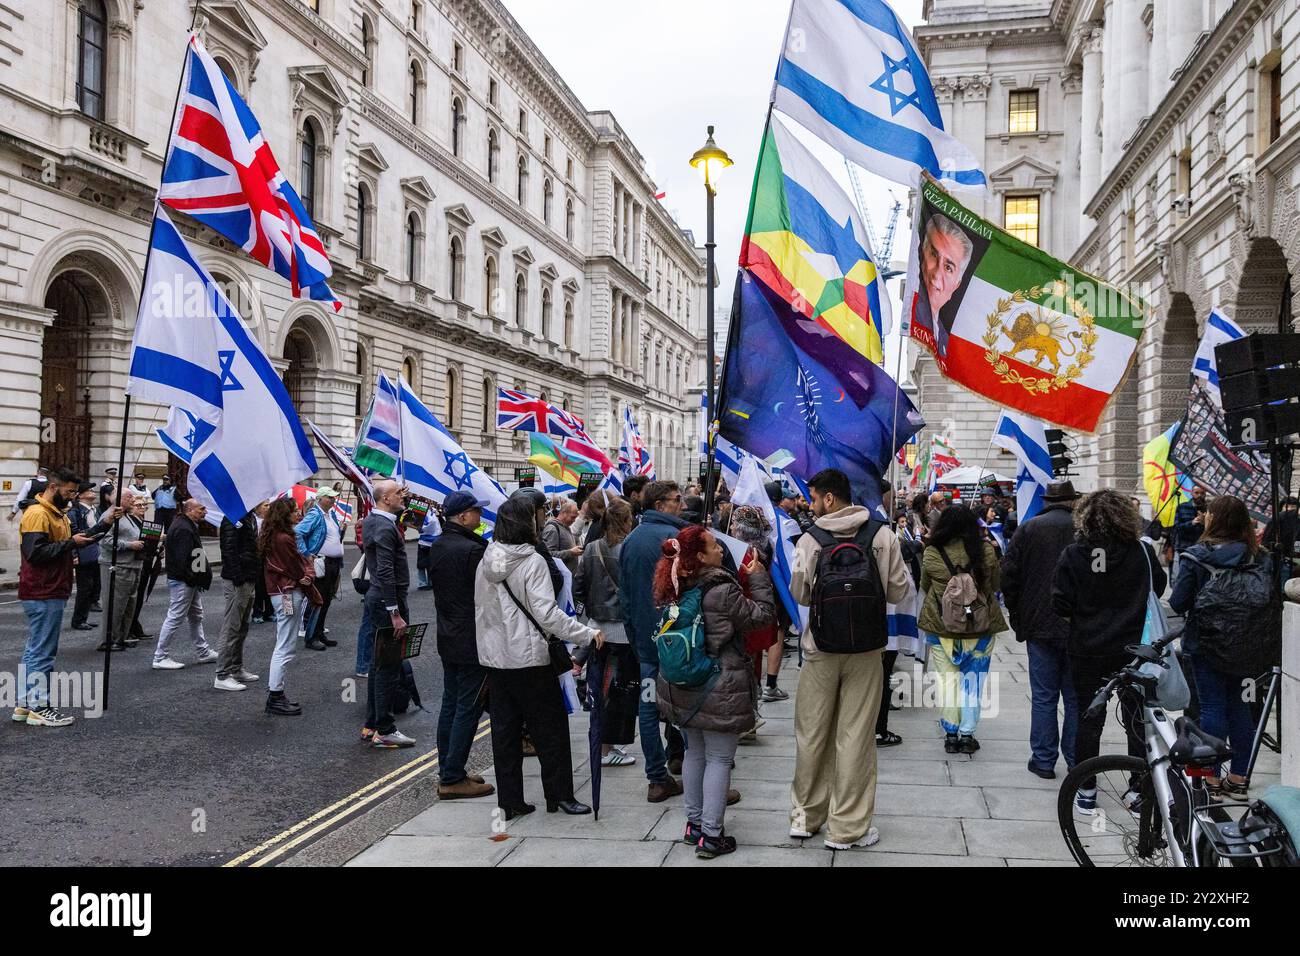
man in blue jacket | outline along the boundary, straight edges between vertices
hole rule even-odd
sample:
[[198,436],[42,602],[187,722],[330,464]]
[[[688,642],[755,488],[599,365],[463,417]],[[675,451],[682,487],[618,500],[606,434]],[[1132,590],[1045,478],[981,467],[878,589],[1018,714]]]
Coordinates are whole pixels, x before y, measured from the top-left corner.
[[342,527],[333,509],[337,495],[331,488],[322,487],[317,493],[314,504],[307,509],[303,517],[294,528],[299,552],[309,559],[323,559],[324,573],[317,578],[316,585],[324,603],[318,607],[312,607],[307,614],[302,633],[308,649],[323,650],[338,643],[325,636],[324,623],[339,581],[343,561]]
[[[671,481],[654,481],[644,486],[642,520],[622,544],[620,566],[626,629],[639,662],[643,688],[653,688],[658,674],[658,659],[653,637],[659,616],[653,600],[653,580],[655,568],[662,553],[662,544],[688,525],[680,516],[683,506],[683,496],[677,484]],[[643,693],[639,707],[639,727],[648,781],[648,802],[658,803],[682,792],[682,785],[668,772],[666,752],[660,736],[658,710],[653,695]],[[681,753],[680,734],[669,727],[669,746]]]

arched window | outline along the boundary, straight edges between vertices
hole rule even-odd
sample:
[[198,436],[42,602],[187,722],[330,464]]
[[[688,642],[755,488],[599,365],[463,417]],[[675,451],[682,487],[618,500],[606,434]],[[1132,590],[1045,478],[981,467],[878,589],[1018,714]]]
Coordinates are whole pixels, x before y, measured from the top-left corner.
[[463,299],[463,246],[459,237],[452,235],[449,244],[449,283],[450,297],[457,302]]
[[453,155],[460,156],[462,132],[465,118],[463,103],[459,97],[453,97],[451,105],[451,138]]
[[421,70],[416,60],[411,60],[408,67],[408,104],[409,118],[412,123],[418,125],[419,121],[420,96],[422,81]]
[[295,408],[302,414],[304,395],[303,391],[304,377],[317,365],[315,349],[308,333],[300,327],[294,327],[288,334],[285,341],[283,356],[288,363],[282,379]]
[[484,312],[491,317],[496,314],[496,303],[498,283],[498,269],[495,255],[489,254],[485,257],[484,278]]
[[450,430],[459,428],[460,411],[459,378],[457,369],[453,366],[448,366],[445,379],[446,395],[446,403],[445,407],[446,417],[445,424]]
[[496,183],[499,166],[499,140],[495,129],[489,129],[488,136],[487,177],[490,183]]
[[526,155],[521,155],[518,160],[517,167],[517,201],[522,206],[526,205],[527,197],[528,171],[528,164]]
[[361,40],[365,60],[362,71],[362,83],[366,88],[371,86],[374,57],[373,45],[375,41],[375,32],[369,17],[364,15],[361,19]]
[[356,230],[357,238],[357,253],[360,258],[367,259],[371,258],[370,239],[370,225],[369,220],[372,208],[368,187],[364,183],[360,183],[357,188],[355,213],[357,220]]
[[564,324],[563,345],[566,347],[571,347],[573,342],[574,322],[574,301],[570,298],[566,298],[565,305]]
[[551,216],[553,196],[553,187],[551,179],[547,177],[544,182],[543,193],[543,220],[545,224],[549,226],[551,221]]
[[573,199],[569,198],[566,202],[565,227],[565,232],[566,240],[570,242],[574,242],[575,228],[575,208]]
[[545,340],[549,340],[551,335],[552,311],[552,296],[550,288],[544,288],[542,292],[541,307],[541,337]]
[[418,391],[418,366],[416,360],[413,356],[408,356],[403,359],[402,368],[402,375],[409,387],[414,391]]
[[314,220],[316,216],[315,200],[317,163],[317,138],[315,125],[310,119],[303,124],[301,152],[300,156],[299,197],[309,216]]
[[238,74],[231,63],[223,57],[214,57],[214,62],[225,77],[237,90],[239,89]]
[[107,18],[103,0],[80,0],[78,14],[78,68],[76,92],[78,105],[82,112],[96,120],[103,120],[105,113]]
[[523,274],[519,273],[516,278],[515,289],[515,320],[517,325],[522,328],[526,326],[526,313],[527,293],[526,280]]
[[419,278],[418,265],[419,267],[418,246],[419,223],[416,213],[412,212],[407,215],[406,226],[406,268],[408,280],[414,282]]
[[484,377],[483,382],[483,398],[482,432],[491,433],[495,429],[497,390],[494,381],[489,377]]

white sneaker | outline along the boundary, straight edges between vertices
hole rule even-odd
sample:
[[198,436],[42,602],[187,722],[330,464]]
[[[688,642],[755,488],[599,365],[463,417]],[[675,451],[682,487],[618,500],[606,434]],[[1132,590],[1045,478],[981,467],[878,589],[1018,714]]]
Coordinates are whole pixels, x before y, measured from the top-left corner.
[[305,629],[299,629],[297,635],[298,639],[304,639],[306,635]]
[[856,847],[868,847],[874,845],[879,842],[880,836],[878,829],[873,826],[868,829],[866,834],[856,840],[849,843],[838,843],[828,839],[823,842],[827,849],[838,850],[849,850]]
[[260,679],[258,675],[249,672],[245,670],[241,669],[235,677],[237,680],[246,684],[258,681]]
[[221,655],[212,648],[210,648],[196,659],[196,663],[201,664],[213,663],[217,661]]
[[229,691],[242,691],[246,689],[246,685],[232,677],[228,676],[227,677],[214,679],[214,689]]
[[184,664],[169,657],[164,657],[163,659],[153,661],[152,668],[162,670],[175,670],[185,668]]
[[415,739],[404,734],[398,730],[394,730],[392,733],[383,735],[375,734],[372,740],[372,747],[382,749],[412,747],[416,743]]
[[798,839],[808,839],[814,836],[817,831],[810,831],[791,826],[789,833],[791,838]]

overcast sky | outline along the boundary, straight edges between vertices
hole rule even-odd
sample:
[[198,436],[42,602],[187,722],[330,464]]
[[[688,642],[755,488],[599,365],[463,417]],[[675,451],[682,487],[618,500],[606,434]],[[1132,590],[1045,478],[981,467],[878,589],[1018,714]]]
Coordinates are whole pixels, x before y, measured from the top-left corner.
[[[716,208],[717,263],[722,285],[717,289],[718,305],[726,312],[730,299],[762,128],[790,6],[789,0],[661,0],[653,5],[620,0],[503,0],[508,9],[589,110],[610,109],[646,159],[650,175],[667,194],[662,204],[703,244],[705,233],[705,203],[702,182],[687,161],[707,137],[707,126],[715,125],[715,140],[735,161],[720,183]],[[862,180],[867,210],[882,241],[894,196],[906,203],[907,188],[866,175]],[[850,188],[841,156],[807,135],[805,139],[845,188]],[[919,23],[922,0],[889,0],[909,28]],[[907,224],[901,220],[892,258],[905,259]],[[897,310],[897,288],[891,289]]]

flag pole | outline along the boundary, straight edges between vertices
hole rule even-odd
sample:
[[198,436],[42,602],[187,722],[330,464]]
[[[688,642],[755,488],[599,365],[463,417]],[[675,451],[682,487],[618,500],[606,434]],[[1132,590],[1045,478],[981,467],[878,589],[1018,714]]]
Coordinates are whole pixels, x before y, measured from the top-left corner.
[[[112,647],[112,638],[119,543],[119,517],[113,520],[106,611],[104,618],[104,683],[102,693],[102,710],[108,711]],[[130,420],[131,396],[127,391],[124,401],[118,460],[118,479],[113,508],[121,508],[126,450]],[[148,272],[157,228],[158,206],[156,192],[154,214],[151,224],[136,312],[137,317],[147,291]],[[165,171],[178,123],[179,101],[186,73],[184,62],[176,86],[173,107],[173,117],[162,169]],[[188,33],[193,32],[203,0],[196,0]],[[189,46],[187,41],[186,58]]]

